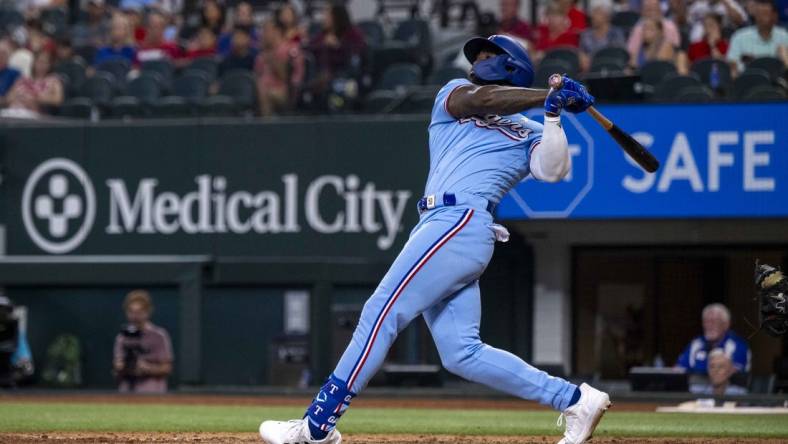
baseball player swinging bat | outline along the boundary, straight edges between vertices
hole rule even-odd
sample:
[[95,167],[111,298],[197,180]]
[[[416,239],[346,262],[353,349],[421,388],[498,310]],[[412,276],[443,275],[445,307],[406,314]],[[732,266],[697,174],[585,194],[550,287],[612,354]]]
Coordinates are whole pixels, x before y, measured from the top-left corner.
[[[586,111],[595,101],[582,84],[564,75],[561,90],[533,89],[534,69],[526,49],[514,39],[498,34],[485,39],[480,37],[469,40],[462,49],[472,68],[469,77],[452,79],[437,92],[428,128],[430,165],[423,196],[418,202],[419,220],[385,276],[364,305],[350,343],[301,418],[288,421],[265,420],[258,429],[265,444],[342,444],[342,437],[336,426],[353,401],[383,364],[398,333],[417,317],[425,319],[445,369],[461,377],[524,399],[536,401],[561,413],[567,424],[559,444],[584,444],[591,436],[611,402],[609,395],[587,384],[577,385],[531,366],[517,356],[484,343],[480,337],[481,295],[479,280],[491,258],[495,243],[508,241],[508,230],[494,221],[494,209],[508,191],[528,177],[548,183],[560,183],[572,169],[567,137],[561,124],[562,112],[577,113]],[[544,106],[544,124],[530,119],[522,113],[537,106]]]
[[[586,111],[605,129],[624,151],[646,171],[652,173],[656,171],[659,167],[659,161],[644,147],[631,136],[617,126],[591,105]],[[548,83],[551,89],[556,90],[560,90],[563,86],[563,77],[559,74],[553,74],[549,79]]]

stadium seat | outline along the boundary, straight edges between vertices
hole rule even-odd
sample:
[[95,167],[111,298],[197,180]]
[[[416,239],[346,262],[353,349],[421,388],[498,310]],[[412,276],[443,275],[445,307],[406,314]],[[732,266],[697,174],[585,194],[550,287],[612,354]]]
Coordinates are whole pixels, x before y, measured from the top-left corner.
[[58,35],[62,35],[68,31],[67,14],[65,9],[57,8],[48,8],[42,10],[40,13],[39,19],[41,23],[41,28],[46,34],[55,36]]
[[549,63],[555,60],[560,60],[565,62],[568,67],[567,74],[571,76],[577,74],[580,70],[580,64],[577,50],[572,48],[558,48],[547,51],[541,63]]
[[250,72],[243,70],[234,70],[225,74],[220,81],[219,94],[233,98],[234,103],[244,110],[250,110],[257,101],[256,82],[253,76]]
[[186,72],[196,71],[201,72],[207,75],[209,82],[213,81],[217,78],[219,61],[213,57],[201,57],[193,60],[185,69]]
[[385,113],[390,112],[403,100],[403,96],[392,90],[375,90],[368,94],[363,100],[362,109],[365,113]]
[[421,83],[422,72],[420,67],[418,65],[410,63],[399,63],[388,67],[383,74],[381,80],[378,85],[378,89],[393,90],[404,87],[417,85]]
[[611,20],[612,25],[622,28],[628,35],[631,30],[637,23],[640,19],[639,13],[632,11],[621,11],[614,14]]
[[675,101],[685,103],[702,103],[711,101],[714,99],[714,95],[710,88],[701,84],[700,86],[687,86],[680,89],[674,96]]
[[653,88],[669,76],[677,73],[676,67],[673,63],[665,61],[651,61],[642,66],[639,71],[644,84]]
[[59,63],[55,66],[54,71],[68,79],[68,88],[66,91],[66,96],[74,96],[78,94],[86,78],[86,67],[81,61],[72,59],[73,60],[67,60]]
[[592,57],[592,65],[597,59],[601,60],[612,61],[616,61],[625,67],[629,61],[629,54],[626,49],[621,47],[610,46],[601,49],[595,52]]
[[366,43],[371,47],[381,47],[385,42],[385,33],[380,23],[375,20],[366,20],[358,22],[358,26],[364,34]]
[[223,95],[218,95],[214,96],[210,96],[200,103],[198,110],[200,115],[216,117],[227,117],[236,115],[238,107],[232,97],[230,97]]
[[174,81],[173,90],[174,95],[186,98],[188,100],[195,101],[203,99],[208,96],[210,83],[208,75],[205,72],[198,70],[188,71]]
[[760,69],[766,71],[773,82],[778,80],[782,76],[786,69],[786,66],[779,59],[772,57],[760,57],[753,60],[747,64],[747,69]]
[[110,113],[110,117],[115,118],[140,118],[145,116],[145,109],[141,100],[132,96],[121,96],[113,99],[109,107]]
[[162,82],[158,73],[152,72],[144,72],[128,83],[126,90],[127,95],[134,97],[140,100],[141,103],[146,104],[151,103],[160,97],[162,93]]
[[690,87],[701,87],[702,83],[694,76],[673,75],[664,79],[656,86],[653,98],[658,101],[671,101],[676,100],[678,92]]
[[567,64],[565,60],[559,59],[555,59],[548,61],[544,61],[540,63],[536,71],[534,79],[533,87],[538,88],[546,88],[549,77],[553,74],[557,73],[561,74],[566,73],[571,76],[573,75],[570,69],[571,67]]
[[624,71],[626,67],[626,63],[621,63],[619,59],[613,58],[606,58],[594,57],[590,68],[588,72],[595,73],[605,74],[610,73],[620,73]]
[[428,49],[431,48],[431,35],[429,25],[426,21],[419,19],[410,19],[399,22],[393,34],[392,39],[406,44],[411,46]]
[[169,96],[158,99],[151,108],[151,116],[155,118],[176,118],[191,117],[193,114],[191,105],[184,97],[172,96]]
[[93,103],[90,99],[84,98],[75,98],[66,101],[61,105],[58,114],[63,117],[73,118],[88,119],[91,117],[93,110]]
[[749,88],[743,93],[742,99],[746,101],[766,101],[785,100],[786,96],[780,89],[772,85],[757,85]]
[[762,86],[771,86],[771,81],[766,71],[754,68],[750,68],[746,70],[735,79],[733,83],[733,97],[739,99],[743,98],[751,88]]
[[436,95],[440,87],[436,85],[430,85],[411,89],[403,101],[396,107],[395,112],[400,113],[420,113],[429,114],[433,107]]
[[429,77],[426,83],[430,85],[445,85],[448,81],[459,78],[467,78],[468,74],[465,70],[452,66],[445,66],[433,72]]
[[94,76],[86,80],[81,86],[79,93],[81,97],[86,97],[92,100],[94,104],[101,106],[108,104],[114,95],[114,76],[108,73],[102,72],[96,72]]
[[724,60],[719,60],[710,58],[706,58],[694,62],[691,67],[691,71],[696,74],[705,85],[712,87],[711,82],[711,77],[712,67],[717,66],[719,81],[718,89],[724,91],[728,91],[732,84],[732,79],[730,67]]
[[112,74],[117,82],[121,85],[125,84],[129,72],[131,68],[131,64],[127,59],[121,58],[112,58],[114,59],[107,60],[101,63],[96,66],[96,71],[106,72]]
[[169,91],[173,78],[174,72],[174,68],[171,62],[166,59],[155,60],[143,62],[141,66],[141,72],[155,72],[159,74],[164,84],[164,89]]

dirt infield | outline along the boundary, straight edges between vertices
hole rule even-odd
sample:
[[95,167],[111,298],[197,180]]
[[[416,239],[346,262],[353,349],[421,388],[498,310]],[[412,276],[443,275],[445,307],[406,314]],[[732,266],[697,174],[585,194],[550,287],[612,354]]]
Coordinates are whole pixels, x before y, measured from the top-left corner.
[[[202,443],[261,443],[257,434],[248,433],[110,433],[28,433],[0,434],[0,444],[64,443]],[[348,444],[513,444],[553,444],[559,439],[553,436],[521,437],[440,436],[428,435],[401,435],[393,436],[371,435],[344,436],[343,443]],[[779,439],[705,438],[629,438],[599,437],[591,440],[589,444],[780,444],[786,441]]]

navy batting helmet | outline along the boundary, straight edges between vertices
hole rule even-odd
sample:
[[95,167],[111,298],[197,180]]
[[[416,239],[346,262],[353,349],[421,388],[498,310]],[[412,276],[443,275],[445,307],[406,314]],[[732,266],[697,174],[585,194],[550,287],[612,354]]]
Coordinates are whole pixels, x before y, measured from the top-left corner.
[[[463,49],[464,55],[473,66],[472,71],[473,76],[485,83],[509,84],[514,86],[527,87],[532,85],[534,77],[534,69],[527,52],[523,46],[513,38],[503,35],[493,35],[486,39],[479,37],[473,38],[466,42]],[[475,64],[476,58],[481,51],[487,51],[498,55]]]

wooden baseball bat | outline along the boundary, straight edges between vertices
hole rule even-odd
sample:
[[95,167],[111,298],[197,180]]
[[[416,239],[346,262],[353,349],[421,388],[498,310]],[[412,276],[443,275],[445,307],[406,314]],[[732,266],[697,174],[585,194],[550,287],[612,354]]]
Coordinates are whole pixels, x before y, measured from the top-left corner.
[[[616,125],[595,108],[592,106],[587,109],[587,111],[599,125],[603,127],[624,151],[646,171],[652,173],[656,171],[659,167],[659,161],[644,147],[631,136]],[[549,86],[553,89],[560,89],[563,85],[563,80],[561,74],[552,74],[549,80]]]

